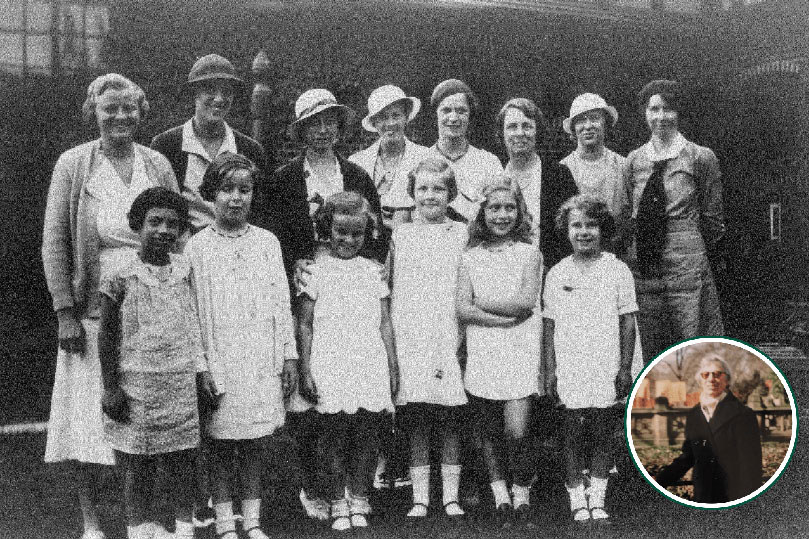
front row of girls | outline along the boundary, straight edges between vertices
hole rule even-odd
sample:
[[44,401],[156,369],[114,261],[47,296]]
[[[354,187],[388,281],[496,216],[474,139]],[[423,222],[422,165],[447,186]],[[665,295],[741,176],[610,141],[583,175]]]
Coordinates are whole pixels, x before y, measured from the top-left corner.
[[[386,283],[377,264],[357,255],[374,230],[374,216],[362,196],[345,192],[329,197],[317,217],[318,236],[329,239],[329,248],[318,257],[300,294],[296,349],[288,286],[276,237],[247,223],[256,168],[242,156],[222,153],[208,168],[200,192],[214,204],[216,222],[187,241],[186,258],[171,254],[187,223],[187,207],[181,197],[156,187],[138,196],[130,212],[130,226],[141,235],[139,258],[105,282],[100,346],[104,381],[105,429],[124,474],[129,538],[150,538],[158,527],[150,502],[154,467],[162,463],[176,476],[176,537],[192,537],[191,513],[201,424],[210,446],[217,534],[224,539],[237,539],[232,500],[240,495],[244,531],[250,539],[266,538],[260,527],[260,440],[284,422],[284,399],[296,388],[316,406],[333,529],[368,526],[368,489],[374,474],[379,415],[396,405],[410,439],[414,504],[407,515],[418,520],[429,512],[429,447],[440,446],[443,512],[452,517],[465,514],[458,501],[460,412],[467,403],[474,417],[474,438],[486,465],[498,515],[527,517],[534,467],[526,436],[533,394],[549,394],[565,406],[567,481],[574,521],[605,520],[604,504],[612,434],[619,420],[614,405],[629,393],[636,306],[632,276],[624,264],[600,249],[615,227],[604,203],[582,195],[568,200],[559,212],[557,224],[573,245],[573,254],[550,270],[544,288],[542,318],[538,308],[543,259],[530,234],[530,219],[520,192],[504,181],[487,186],[477,217],[469,228],[446,218],[447,206],[458,192],[451,168],[439,161],[424,161],[410,174],[408,188],[416,207],[414,222],[400,225],[393,233]],[[465,335],[468,361],[462,373],[457,352]],[[583,447],[595,444],[591,462],[582,462]],[[198,417],[197,394],[206,413]]]

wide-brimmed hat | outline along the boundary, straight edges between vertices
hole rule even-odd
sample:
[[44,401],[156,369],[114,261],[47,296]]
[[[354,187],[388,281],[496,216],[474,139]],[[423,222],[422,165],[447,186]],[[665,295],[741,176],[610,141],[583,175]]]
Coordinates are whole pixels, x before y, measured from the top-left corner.
[[572,123],[576,116],[592,110],[602,109],[612,117],[612,125],[614,126],[618,120],[618,113],[615,107],[608,105],[606,101],[599,95],[591,93],[585,93],[576,97],[573,101],[570,110],[569,117],[563,120],[563,128],[566,133],[573,134],[572,129]]
[[373,118],[387,107],[393,104],[403,101],[409,101],[411,104],[407,122],[412,121],[420,110],[421,102],[417,97],[407,97],[403,90],[397,86],[393,85],[384,85],[374,90],[368,97],[368,114],[362,120],[362,126],[366,131],[377,132],[372,122]]
[[233,64],[225,58],[217,54],[209,54],[198,59],[193,65],[188,75],[186,86],[193,86],[199,83],[211,80],[225,80],[233,82],[236,86],[242,86],[245,82],[237,75]]
[[305,120],[327,110],[335,108],[339,110],[343,116],[344,123],[348,123],[355,117],[355,112],[352,108],[338,103],[336,97],[329,91],[325,89],[310,89],[299,96],[295,104],[295,113],[296,119],[289,125],[288,130],[289,135],[296,139],[298,135],[298,129]]

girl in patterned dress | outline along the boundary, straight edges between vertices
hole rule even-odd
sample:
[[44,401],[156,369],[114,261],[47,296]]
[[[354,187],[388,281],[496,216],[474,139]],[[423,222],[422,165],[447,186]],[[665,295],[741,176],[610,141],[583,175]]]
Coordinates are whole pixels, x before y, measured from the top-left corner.
[[213,495],[217,534],[224,539],[236,539],[232,489],[234,474],[238,473],[243,517],[242,527],[250,539],[267,539],[259,525],[261,489],[262,450],[260,442],[284,423],[284,396],[290,393],[297,377],[297,359],[288,286],[278,241],[273,234],[247,223],[259,169],[243,155],[225,152],[217,156],[206,170],[200,189],[203,199],[213,203],[215,221],[189,240],[185,251],[192,265],[203,339],[210,370],[218,392],[217,405],[203,421],[206,442],[210,448],[214,490]]
[[317,217],[318,237],[330,238],[329,250],[310,266],[311,274],[306,283],[301,285],[301,300],[298,327],[300,342],[300,374],[301,394],[315,403],[321,424],[320,446],[324,448],[331,506],[332,528],[341,531],[368,526],[367,515],[370,511],[367,495],[375,470],[380,413],[393,407],[392,398],[398,391],[398,368],[389,307],[389,290],[382,277],[381,267],[374,261],[358,256],[359,251],[372,234],[375,217],[368,202],[358,193],[341,191],[327,198]]
[[410,474],[413,484],[413,506],[408,514],[409,519],[426,517],[429,503],[430,449],[432,433],[438,437],[442,453],[441,471],[444,509],[447,515],[461,517],[464,513],[458,502],[458,487],[460,476],[459,445],[460,409],[467,401],[457,354],[460,341],[460,332],[454,304],[458,264],[468,239],[466,225],[447,219],[447,207],[457,194],[454,172],[446,162],[433,158],[422,161],[409,175],[408,192],[415,202],[414,222],[402,224],[395,228],[389,259],[389,273],[392,284],[392,317],[397,340],[397,352],[401,373],[401,385],[397,405],[410,438],[411,462]]
[[[525,521],[530,517],[529,492],[534,472],[527,436],[533,395],[538,394],[545,381],[541,381],[540,358],[541,320],[534,313],[541,285],[542,257],[537,242],[532,243],[530,220],[526,214],[524,200],[516,184],[503,177],[484,188],[484,200],[470,228],[469,249],[463,254],[460,265],[456,301],[458,316],[466,328],[468,357],[464,380],[474,420],[474,435],[487,469],[498,518],[505,526],[515,513],[518,519]],[[512,482],[511,494],[507,482],[510,475]]]
[[177,239],[187,227],[187,202],[179,195],[159,186],[146,190],[136,197],[128,214],[130,227],[139,233],[141,247],[137,257],[110,275],[101,285],[101,314],[99,344],[104,389],[102,407],[105,417],[105,435],[115,451],[116,462],[124,478],[124,499],[127,516],[127,534],[130,539],[152,538],[158,528],[150,508],[157,465],[173,474],[172,479],[177,538],[193,538],[193,526],[191,521],[197,450],[200,438],[197,393],[197,381],[206,397],[210,398],[212,388],[203,350],[191,280],[191,268],[185,258],[171,253]]

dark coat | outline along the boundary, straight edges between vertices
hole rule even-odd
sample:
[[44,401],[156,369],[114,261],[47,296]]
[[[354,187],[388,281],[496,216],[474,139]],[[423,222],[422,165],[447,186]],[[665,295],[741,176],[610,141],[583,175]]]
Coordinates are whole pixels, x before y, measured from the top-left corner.
[[681,455],[659,473],[656,478],[657,482],[665,487],[675,482],[693,466],[694,501],[705,503],[720,503],[741,499],[761,487],[762,475],[762,454],[760,433],[756,414],[729,393],[718,405],[710,421],[707,422],[699,404],[690,410],[686,420],[685,439]]
[[[251,160],[261,172],[261,176],[254,187],[253,201],[248,221],[252,224],[266,229],[270,226],[269,217],[266,211],[268,196],[268,174],[271,169],[266,153],[261,144],[245,134],[233,129],[237,152]],[[183,191],[188,161],[188,153],[182,150],[182,140],[183,124],[170,129],[154,137],[151,142],[150,147],[164,155],[169,161],[175,173],[181,193]]]
[[[280,242],[286,271],[291,280],[296,260],[313,258],[316,248],[316,238],[309,212],[309,206],[304,169],[304,156],[300,155],[274,172],[269,183],[268,213],[271,231],[277,236]],[[381,223],[381,208],[378,193],[371,178],[364,169],[338,155],[337,159],[343,176],[344,190],[359,193],[368,200],[372,210],[377,216],[377,222]],[[378,238],[363,247],[360,255],[383,262],[387,254],[387,239],[379,229]]]
[[565,201],[579,193],[578,188],[570,171],[567,167],[551,160],[543,159],[540,193],[540,247],[543,257],[543,263],[546,268],[551,268],[564,258],[572,253],[572,249],[566,233],[559,233],[555,228],[555,220],[558,210]]

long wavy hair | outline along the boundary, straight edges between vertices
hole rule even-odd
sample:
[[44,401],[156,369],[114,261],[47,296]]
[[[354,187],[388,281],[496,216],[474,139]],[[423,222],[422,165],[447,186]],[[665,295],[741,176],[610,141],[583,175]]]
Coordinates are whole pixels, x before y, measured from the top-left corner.
[[483,200],[476,216],[469,226],[469,240],[467,245],[470,248],[499,239],[492,234],[485,221],[485,211],[488,206],[490,196],[494,193],[500,191],[507,191],[513,195],[517,206],[517,217],[515,225],[509,233],[508,238],[515,242],[532,243],[531,218],[522,194],[516,181],[509,176],[500,175],[495,182],[485,187],[483,191]]

